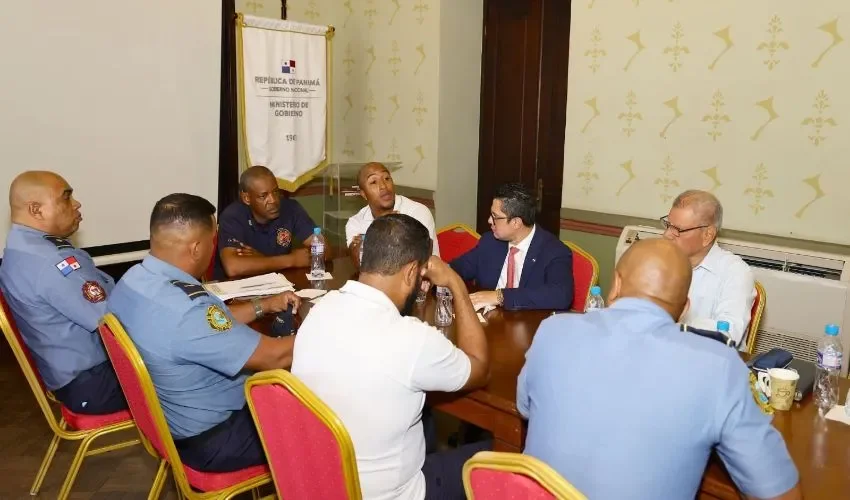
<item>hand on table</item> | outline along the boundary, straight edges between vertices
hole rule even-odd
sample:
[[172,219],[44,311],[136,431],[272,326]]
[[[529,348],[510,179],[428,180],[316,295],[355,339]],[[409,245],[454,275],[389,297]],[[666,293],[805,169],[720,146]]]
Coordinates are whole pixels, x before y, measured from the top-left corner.
[[291,291],[287,291],[279,294],[268,297],[264,299],[266,308],[268,313],[277,313],[286,310],[291,304],[293,307],[293,314],[296,314],[298,309],[301,304],[301,298]]
[[240,242],[239,245],[240,245],[236,250],[236,254],[239,256],[255,256],[253,255],[261,256],[262,254],[253,248]]
[[499,306],[497,292],[495,291],[481,291],[470,294],[470,299],[475,310],[489,307],[492,308]]

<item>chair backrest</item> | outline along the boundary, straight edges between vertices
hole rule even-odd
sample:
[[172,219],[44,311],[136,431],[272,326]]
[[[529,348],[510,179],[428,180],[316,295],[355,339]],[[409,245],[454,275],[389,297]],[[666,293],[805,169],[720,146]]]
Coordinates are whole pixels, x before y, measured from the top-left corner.
[[189,484],[153,384],[148,371],[137,349],[116,316],[108,312],[102,319],[98,329],[128,404],[131,413],[139,430],[144,445],[150,454],[166,459],[171,464],[175,479],[182,491],[189,491]]
[[53,432],[59,431],[59,420],[50,405],[50,396],[38,371],[29,349],[25,343],[15,322],[14,317],[1,290],[0,293],[0,327],[31,389],[41,410]]
[[478,453],[466,462],[463,468],[463,482],[467,498],[473,500],[547,500],[551,499],[566,500],[587,500],[586,497],[547,464],[533,457],[521,454],[483,451]]
[[295,376],[284,370],[271,370],[253,375],[246,382],[245,391],[250,410],[259,433],[279,498],[319,498],[329,500],[361,498],[359,478],[354,450],[349,434],[337,416]]
[[571,310],[580,312],[584,311],[592,287],[598,283],[599,267],[598,263],[594,257],[576,244],[572,242],[564,240],[563,243],[569,247],[573,255],[572,263],[573,269],[574,290],[573,301]]
[[746,352],[752,354],[755,346],[758,331],[765,307],[767,298],[765,289],[761,283],[755,280],[755,290],[756,294],[751,311],[751,317],[747,333],[746,342]]
[[442,260],[446,262],[450,262],[469,251],[476,246],[480,236],[475,230],[463,224],[454,224],[440,229],[437,233],[437,238],[440,249],[440,255]]

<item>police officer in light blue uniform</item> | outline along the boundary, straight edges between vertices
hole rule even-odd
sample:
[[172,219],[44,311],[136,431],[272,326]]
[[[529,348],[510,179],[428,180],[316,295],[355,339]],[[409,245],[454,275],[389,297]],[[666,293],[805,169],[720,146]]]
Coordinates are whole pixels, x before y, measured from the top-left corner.
[[300,300],[291,292],[229,307],[205,290],[198,280],[203,274],[213,254],[215,229],[214,207],[203,198],[186,194],[173,194],[162,199],[156,205],[151,216],[151,255],[125,273],[110,297],[108,308],[124,326],[146,364],[182,460],[196,470],[215,472],[231,471],[266,462],[263,450],[246,404],[243,382],[252,371],[289,367],[291,363],[293,338],[277,339],[263,336],[244,324],[266,314],[285,310],[291,305],[297,308]]
[[46,386],[67,407],[76,413],[103,414],[118,411],[127,407],[123,394],[96,329],[106,309],[106,300],[115,285],[110,277],[96,268],[90,256],[84,251],[74,247],[67,238],[77,231],[81,220],[80,205],[73,197],[71,188],[63,178],[51,172],[25,172],[14,180],[10,189],[11,212],[13,225],[8,235],[0,272],[0,288],[10,307],[25,343],[33,355],[38,371]]

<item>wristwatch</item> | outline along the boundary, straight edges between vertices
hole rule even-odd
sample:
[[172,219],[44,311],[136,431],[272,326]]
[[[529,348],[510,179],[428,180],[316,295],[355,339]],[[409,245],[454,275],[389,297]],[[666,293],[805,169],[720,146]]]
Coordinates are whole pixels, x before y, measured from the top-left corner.
[[254,309],[255,319],[259,319],[263,317],[265,313],[264,312],[261,303],[260,299],[255,297],[251,299],[251,303]]
[[502,289],[497,289],[496,291],[497,297],[497,301],[499,306],[502,306],[504,302],[504,298]]

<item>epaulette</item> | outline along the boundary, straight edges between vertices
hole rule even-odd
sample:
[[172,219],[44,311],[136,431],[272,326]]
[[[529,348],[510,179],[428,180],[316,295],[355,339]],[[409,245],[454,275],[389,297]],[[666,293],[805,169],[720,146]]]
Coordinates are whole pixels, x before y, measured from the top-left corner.
[[183,291],[190,299],[194,300],[200,297],[207,296],[209,295],[202,285],[183,282],[178,280],[170,280],[169,283]]
[[49,235],[44,235],[43,238],[48,241],[54,244],[59,250],[63,249],[74,248],[74,247],[68,239],[60,237]]

